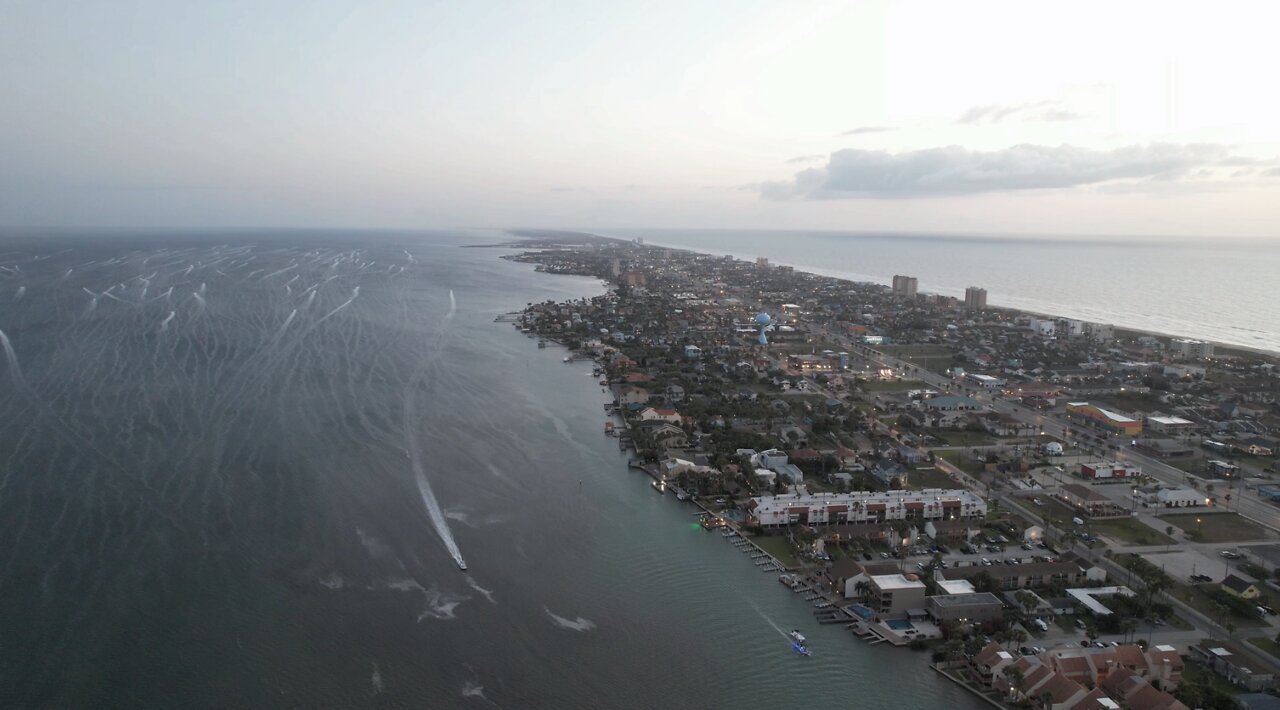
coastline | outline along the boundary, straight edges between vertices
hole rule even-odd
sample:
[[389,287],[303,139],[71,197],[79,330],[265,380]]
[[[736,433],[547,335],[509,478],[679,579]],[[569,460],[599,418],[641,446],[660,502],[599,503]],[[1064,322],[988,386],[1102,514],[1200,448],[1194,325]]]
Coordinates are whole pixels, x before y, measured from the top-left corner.
[[[1103,317],[1096,314],[1054,312],[1053,308],[1014,305],[998,303],[1004,297],[996,297],[996,302],[989,304],[988,309],[1035,317],[1063,318],[1112,324],[1118,332],[1147,335],[1165,340],[1185,338],[1210,342],[1224,350],[1280,358],[1280,346],[1270,348],[1225,341],[1218,337],[1174,333],[1156,328],[1122,324],[1109,317]],[[892,275],[880,275],[819,268],[786,260],[776,260],[771,257],[770,264],[791,267],[798,273],[804,273],[862,285],[889,286]],[[735,252],[645,239],[644,246],[663,248],[711,256],[732,257],[736,260],[746,262],[750,260],[740,256],[744,251]],[[963,290],[958,288],[947,291],[923,290],[919,294],[933,294],[963,298]],[[587,232],[582,233],[596,238],[625,243],[631,242],[631,238]],[[533,230],[512,230],[512,234]]]
[[[508,232],[522,242],[488,245],[497,247],[528,248],[537,245],[583,246],[593,240],[610,243],[629,244],[634,240],[618,236],[569,230],[535,230],[513,229]],[[1118,336],[1150,336],[1166,342],[1174,339],[1189,338],[1211,343],[1222,353],[1216,357],[1258,356],[1268,358],[1280,358],[1280,348],[1271,349],[1228,342],[1217,339],[1176,334],[1154,329],[1112,323]],[[798,274],[805,274],[863,286],[875,286],[889,288],[889,278],[863,274],[852,274],[797,264],[770,260],[771,265],[791,267]],[[1063,318],[1099,322],[1096,318],[1055,313],[1048,311],[1009,305],[991,304],[988,309],[1013,315],[1055,319]],[[679,245],[645,241],[644,247],[669,249],[704,256],[730,257],[739,262],[748,263],[748,260],[730,252]],[[933,294],[955,297],[951,294],[932,291],[920,291],[921,295]]]

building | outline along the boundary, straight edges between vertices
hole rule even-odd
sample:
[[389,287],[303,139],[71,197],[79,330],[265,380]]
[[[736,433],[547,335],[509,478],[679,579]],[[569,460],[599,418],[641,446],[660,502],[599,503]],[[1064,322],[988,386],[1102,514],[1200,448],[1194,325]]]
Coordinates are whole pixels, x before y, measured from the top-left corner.
[[973,565],[935,571],[935,579],[951,581],[963,579],[971,582],[980,575],[985,575],[993,579],[1001,590],[1009,590],[1039,587],[1054,583],[1066,585],[1082,585],[1088,581],[1087,571],[1075,561],[1065,559],[1054,562],[1034,562],[1015,565],[993,565],[989,566]]
[[1141,421],[1098,407],[1087,402],[1072,402],[1067,404],[1066,409],[1067,416],[1070,420],[1083,423],[1111,434],[1130,436],[1132,437],[1141,434],[1143,425]]
[[985,623],[1000,620],[1003,614],[1003,605],[999,598],[989,593],[971,593],[958,595],[946,594],[927,597],[925,608],[930,617],[937,623],[948,621],[957,621],[963,623]]
[[971,286],[966,289],[965,296],[965,307],[970,310],[984,310],[987,306],[987,292],[985,289]]
[[899,296],[908,297],[914,297],[917,295],[918,281],[916,277],[900,275],[894,275],[892,285],[892,293]]
[[1109,498],[1083,485],[1077,484],[1063,484],[1059,496],[1064,502],[1080,511],[1087,517],[1109,517],[1129,514],[1128,510],[1118,505]]
[[1111,587],[1098,587],[1067,589],[1066,594],[1096,616],[1108,616],[1114,613],[1098,598],[1103,598],[1117,595],[1131,597],[1135,594],[1125,586],[1113,586]]
[[646,284],[646,277],[644,273],[635,271],[627,271],[621,273],[618,277],[618,281],[621,285],[631,287],[644,287]]
[[988,389],[997,389],[1003,387],[1007,384],[1006,380],[989,375],[974,373],[966,373],[963,378],[964,382],[967,384]]
[[1261,592],[1255,583],[1230,573],[1221,583],[1221,588],[1225,591],[1235,596],[1248,600],[1256,600],[1261,594]]
[[976,400],[966,396],[945,395],[925,400],[923,404],[927,409],[935,411],[979,411],[983,406]]
[[926,595],[926,586],[916,575],[888,574],[870,576],[867,581],[869,588],[869,604],[873,611],[883,616],[897,616],[904,615],[908,609],[918,609],[924,606]]
[[1156,494],[1155,498],[1158,505],[1168,508],[1189,507],[1194,507],[1208,504],[1209,499],[1197,490],[1186,488],[1179,488],[1175,489],[1160,489]]
[[1193,431],[1197,428],[1195,422],[1176,416],[1148,416],[1145,420],[1146,428],[1152,431],[1164,434],[1181,434]]
[[660,421],[678,425],[682,424],[682,418],[676,410],[645,407],[639,414],[639,419],[643,422]]
[[1103,461],[1092,463],[1081,463],[1079,471],[1081,477],[1086,479],[1093,483],[1122,483],[1135,479],[1141,475],[1141,469],[1137,467],[1120,463]]
[[993,642],[985,647],[970,659],[970,672],[981,687],[991,688],[996,678],[1000,675],[1001,671],[1015,662],[1015,656],[1003,648],[1000,644]]
[[1055,320],[1032,318],[1029,323],[1029,328],[1036,334],[1046,337],[1052,337],[1056,335],[1057,321]]
[[762,528],[800,524],[836,525],[893,521],[955,520],[986,517],[987,505],[982,498],[968,490],[927,489],[919,491],[854,492],[850,493],[792,494],[752,498],[747,505],[749,517]]
[[1167,459],[1187,458],[1195,455],[1194,447],[1176,439],[1164,438],[1154,439],[1138,439],[1134,444],[1134,448],[1148,455],[1156,458]]
[[1253,657],[1236,645],[1228,641],[1205,639],[1200,644],[1189,646],[1189,656],[1224,676],[1235,685],[1253,691],[1257,691],[1270,688],[1274,680],[1273,674],[1266,671],[1265,665],[1258,662]]
[[790,367],[801,372],[832,372],[836,370],[839,362],[837,358],[808,354],[788,355],[788,363]]
[[1211,342],[1187,339],[1173,339],[1170,343],[1170,349],[1175,356],[1185,359],[1202,359],[1214,357],[1214,344]]

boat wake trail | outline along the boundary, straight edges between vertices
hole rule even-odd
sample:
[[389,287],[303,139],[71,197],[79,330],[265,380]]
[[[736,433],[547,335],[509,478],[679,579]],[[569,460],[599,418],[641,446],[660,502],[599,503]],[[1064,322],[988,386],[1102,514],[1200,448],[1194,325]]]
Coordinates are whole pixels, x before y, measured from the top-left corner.
[[552,612],[548,608],[544,606],[544,610],[556,625],[563,628],[580,632],[585,632],[596,628],[595,623],[580,616],[572,620],[562,617]]
[[[416,401],[418,388],[422,384],[428,370],[435,362],[443,348],[447,330],[442,326],[438,339],[430,354],[419,367],[409,387],[404,400],[404,422],[410,462],[420,494],[432,524],[449,553],[461,569],[466,570],[466,563],[454,537],[445,514],[429,483],[424,469],[420,443],[416,434],[418,421]],[[450,308],[445,317],[446,324],[456,313],[456,302],[450,290]]]
[[497,603],[493,596],[492,590],[488,590],[481,587],[471,576],[467,576],[466,581],[471,588],[484,596],[492,604],[497,605]]
[[0,331],[0,347],[3,347],[8,364],[10,376],[16,385],[26,390],[26,383],[22,374],[16,353],[13,349],[9,339],[2,329]]
[[781,628],[775,623],[753,602],[750,602],[751,606],[762,619],[784,638],[790,640],[790,634]]

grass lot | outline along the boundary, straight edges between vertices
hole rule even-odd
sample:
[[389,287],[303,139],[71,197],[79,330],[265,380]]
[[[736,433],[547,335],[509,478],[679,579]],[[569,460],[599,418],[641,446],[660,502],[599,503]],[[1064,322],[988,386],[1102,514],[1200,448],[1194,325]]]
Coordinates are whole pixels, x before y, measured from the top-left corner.
[[[1267,529],[1234,513],[1192,514],[1163,515],[1160,520],[1187,531],[1188,536],[1201,542],[1231,542],[1264,539],[1269,537]],[[1202,522],[1197,525],[1197,518]]]
[[1274,639],[1265,637],[1248,638],[1248,642],[1253,645],[1274,657],[1280,659],[1280,644],[1277,644]]
[[948,489],[955,488],[959,485],[949,476],[935,468],[921,469],[911,468],[907,477],[909,487],[916,490],[931,488],[944,488]]
[[939,442],[955,446],[969,447],[990,445],[995,443],[994,439],[985,432],[962,430],[930,430],[928,434]]
[[1163,533],[1155,530],[1138,520],[1133,518],[1116,519],[1092,521],[1089,525],[1090,530],[1095,534],[1104,535],[1129,544],[1140,545],[1170,544],[1175,541]]
[[890,345],[879,348],[887,355],[905,360],[911,365],[935,372],[942,372],[956,364],[955,355],[950,349],[944,346],[928,345]]
[[[1215,584],[1197,585],[1190,585],[1174,582],[1167,592],[1203,614],[1215,622],[1219,619],[1219,612],[1215,607],[1215,603],[1209,595],[1210,591],[1215,590],[1220,586]],[[1246,616],[1236,615],[1228,612],[1224,620],[1240,627],[1258,627],[1265,626],[1266,622],[1252,615]]]
[[1167,406],[1160,402],[1159,398],[1153,394],[1121,393],[1123,394],[1112,395],[1099,401],[1102,406],[1121,411],[1136,411],[1147,412],[1158,411]]
[[974,475],[981,473],[984,469],[984,464],[974,460],[968,451],[956,450],[950,451],[935,451],[935,455],[942,459],[947,461],[966,473]]
[[786,536],[779,535],[777,536],[760,536],[751,538],[756,544],[779,560],[785,566],[789,568],[795,567],[799,564],[789,541]]
[[859,386],[864,392],[873,393],[893,393],[904,392],[915,389],[922,389],[926,388],[926,384],[913,380],[870,380],[861,383]]
[[1054,619],[1054,623],[1065,632],[1073,635],[1082,633],[1075,625],[1076,616],[1072,615],[1067,615],[1059,615]]

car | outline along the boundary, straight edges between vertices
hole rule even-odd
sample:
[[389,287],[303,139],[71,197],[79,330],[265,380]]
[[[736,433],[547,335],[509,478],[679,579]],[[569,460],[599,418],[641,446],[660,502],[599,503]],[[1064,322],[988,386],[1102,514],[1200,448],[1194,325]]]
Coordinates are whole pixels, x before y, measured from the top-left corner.
[[863,555],[864,560],[869,561],[873,560],[874,559],[870,552],[864,552]]
[[1106,648],[1107,644],[1100,641],[1095,641],[1092,645],[1096,648]]
[[1238,553],[1228,550],[1224,550],[1220,552],[1221,556],[1227,559],[1233,559],[1231,560],[1239,559],[1243,556]]
[[880,558],[883,559],[889,559],[890,557],[889,553],[887,552],[882,552],[884,551],[880,552]]
[[1044,504],[1042,500],[1037,497],[1032,499],[1032,501],[1034,505],[1039,506],[1043,506]]
[[1083,647],[1088,647],[1090,646],[1090,642],[1086,639],[1080,641],[1080,645]]
[[1117,641],[1112,641],[1108,644],[1112,647],[1119,647],[1121,644]]

